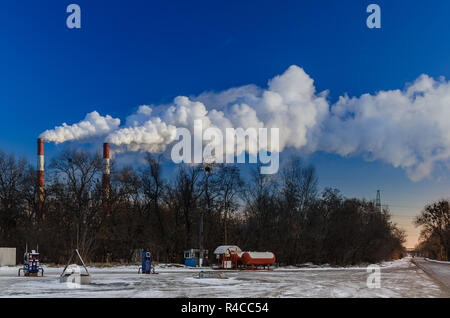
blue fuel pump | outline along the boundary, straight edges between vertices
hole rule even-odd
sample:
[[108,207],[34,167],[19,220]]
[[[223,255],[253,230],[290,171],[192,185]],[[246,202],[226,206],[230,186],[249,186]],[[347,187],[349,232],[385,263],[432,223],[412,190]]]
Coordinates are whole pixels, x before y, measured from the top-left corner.
[[139,269],[139,273],[147,274],[151,274],[152,267],[151,264],[151,252],[146,252],[148,251],[143,250],[141,254],[141,266]]

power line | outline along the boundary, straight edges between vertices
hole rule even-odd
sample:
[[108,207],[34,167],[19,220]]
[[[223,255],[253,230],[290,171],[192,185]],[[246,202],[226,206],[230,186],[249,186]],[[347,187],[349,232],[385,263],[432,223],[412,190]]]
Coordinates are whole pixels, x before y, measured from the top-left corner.
[[423,209],[423,206],[419,206],[405,205],[400,205],[388,204],[388,206],[397,207],[405,208],[418,209]]

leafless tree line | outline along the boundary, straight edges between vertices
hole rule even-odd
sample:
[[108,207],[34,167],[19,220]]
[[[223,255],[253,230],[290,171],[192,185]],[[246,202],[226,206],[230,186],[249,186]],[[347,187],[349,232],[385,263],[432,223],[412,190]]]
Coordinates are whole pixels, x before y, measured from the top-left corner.
[[24,160],[17,160],[11,155],[0,153],[0,245],[17,247],[21,252],[27,243],[30,247],[38,244],[44,262],[64,263],[76,246],[90,262],[131,262],[138,249],[149,248],[157,262],[183,262],[183,250],[199,247],[199,220],[202,212],[204,223],[204,248],[212,252],[218,245],[235,244],[246,250],[274,251],[280,264],[298,264],[306,262],[340,264],[370,263],[400,257],[404,252],[404,233],[391,222],[388,211],[379,212],[370,201],[344,198],[337,190],[327,189],[319,194],[317,177],[313,166],[303,166],[299,159],[292,159],[277,176],[267,176],[256,173],[244,180],[237,165],[219,165],[203,166],[178,165],[173,172],[163,175],[162,157],[148,156],[144,167],[112,167],[111,189],[106,197],[102,184],[102,162],[100,156],[79,149],[67,149],[52,159],[46,171],[45,202],[41,211],[36,201],[36,171]]
[[415,224],[422,227],[421,236],[421,241],[417,247],[418,250],[425,256],[433,259],[444,260],[450,260],[450,204],[448,200],[441,200],[428,205],[427,205],[421,213],[415,220]]

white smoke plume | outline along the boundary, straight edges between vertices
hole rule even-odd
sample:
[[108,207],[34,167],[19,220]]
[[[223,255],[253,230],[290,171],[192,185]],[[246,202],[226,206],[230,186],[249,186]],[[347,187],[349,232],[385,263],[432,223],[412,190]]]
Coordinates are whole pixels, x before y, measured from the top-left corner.
[[[162,111],[155,113],[150,106],[141,106],[136,113],[127,118],[126,127],[116,130],[108,136],[107,141],[126,150],[137,151],[163,152],[174,140],[176,127],[183,127],[193,131],[194,120],[202,120],[203,128],[214,127],[220,128],[224,133],[226,128],[280,128],[280,151],[287,147],[301,148],[307,144],[308,131],[316,126],[319,120],[328,113],[328,105],[325,94],[316,95],[312,79],[300,68],[292,65],[285,73],[272,79],[265,90],[252,85],[235,88],[219,93],[205,93],[196,98],[190,98],[182,96],[175,98],[173,103],[166,106]],[[254,155],[259,149],[249,149],[247,144],[242,146]]]
[[367,94],[357,97],[342,96],[333,106],[327,100],[327,92],[317,93],[312,78],[299,66],[291,66],[282,74],[271,79],[265,89],[252,85],[248,85],[219,92],[207,92],[195,97],[177,97],[170,105],[140,106],[138,111],[127,118],[124,126],[119,127],[119,120],[108,117],[102,117],[95,112],[87,115],[85,120],[72,126],[65,125],[43,133],[43,137],[49,141],[61,142],[107,134],[106,140],[116,146],[116,151],[164,152],[175,140],[176,127],[184,127],[193,131],[194,120],[202,120],[203,128],[218,127],[224,132],[226,128],[280,128],[280,151],[289,147],[308,153],[322,151],[347,156],[363,156],[367,161],[380,160],[404,169],[412,180],[419,180],[432,175],[434,167],[438,164],[447,164],[450,159],[450,83],[442,79],[437,81],[425,75],[420,76],[416,81],[402,90],[381,91],[373,95]]
[[53,142],[57,144],[69,141],[80,140],[85,140],[106,135],[120,126],[120,119],[114,118],[108,115],[104,117],[95,111],[87,114],[84,120],[81,121],[72,125],[68,125],[65,123],[50,130],[47,130],[39,136],[48,142]]
[[374,95],[365,94],[360,97],[349,98],[348,96],[340,97],[339,101],[333,106],[320,132],[320,138],[317,149],[338,154],[342,156],[357,155],[363,155],[368,161],[381,160],[394,166],[404,168],[411,180],[417,181],[432,175],[435,165],[439,163],[447,164],[450,159],[450,83],[442,79],[438,82],[426,75],[422,75],[412,84],[402,90],[381,91]]

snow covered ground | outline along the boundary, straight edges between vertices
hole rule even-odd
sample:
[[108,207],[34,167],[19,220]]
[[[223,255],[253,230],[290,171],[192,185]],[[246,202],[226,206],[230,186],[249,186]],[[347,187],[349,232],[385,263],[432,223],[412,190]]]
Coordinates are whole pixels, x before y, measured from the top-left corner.
[[438,284],[408,259],[398,261],[379,264],[381,269],[381,288],[368,289],[366,282],[369,275],[365,267],[336,268],[332,267],[308,267],[304,268],[288,267],[275,269],[271,271],[230,271],[225,273],[226,279],[213,278],[203,279],[193,278],[202,270],[160,265],[156,267],[157,275],[138,275],[136,266],[123,266],[104,268],[89,268],[93,284],[77,288],[73,285],[60,284],[58,278],[63,268],[45,268],[45,276],[36,278],[17,277],[18,267],[0,267],[0,297],[160,297],[323,297],[450,297],[447,290]]
[[442,264],[446,264],[450,265],[450,262],[448,261],[442,261],[434,260],[426,258],[425,260],[429,262],[439,263]]
[[427,259],[418,258],[414,258],[413,263],[425,272],[437,282],[449,291],[450,291],[450,262],[438,261]]

